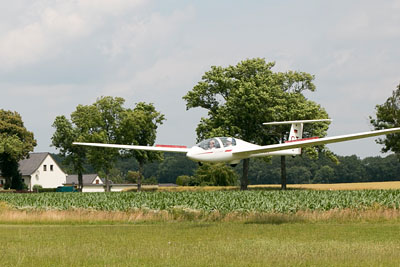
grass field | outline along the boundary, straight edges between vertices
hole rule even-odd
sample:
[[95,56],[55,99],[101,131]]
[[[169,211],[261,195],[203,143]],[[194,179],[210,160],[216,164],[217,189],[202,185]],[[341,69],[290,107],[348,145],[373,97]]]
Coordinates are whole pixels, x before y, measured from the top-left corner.
[[[100,193],[80,194],[76,193],[4,194],[0,194],[0,245],[2,249],[1,266],[397,266],[400,261],[400,190],[392,183],[328,185],[312,189],[307,185],[299,185],[300,189],[284,191],[254,186],[251,191],[241,192],[225,188],[189,189],[196,192]],[[388,187],[392,190],[382,190]]]
[[400,260],[400,223],[388,222],[362,223],[291,223],[275,224],[253,223],[202,223],[182,222],[180,223],[161,223],[102,225],[31,225],[0,225],[0,244],[2,248],[1,266],[396,266]]
[[8,193],[0,194],[0,202],[6,207],[22,210],[83,210],[133,212],[140,210],[156,213],[162,211],[166,211],[172,214],[191,213],[195,214],[200,213],[206,215],[217,212],[221,214],[258,212],[259,213],[295,213],[301,211],[320,211],[352,209],[357,210],[374,209],[379,208],[400,210],[400,190],[345,190],[341,191],[317,190],[251,190],[245,191],[163,192],[139,192],[79,193],[52,193],[18,194]]

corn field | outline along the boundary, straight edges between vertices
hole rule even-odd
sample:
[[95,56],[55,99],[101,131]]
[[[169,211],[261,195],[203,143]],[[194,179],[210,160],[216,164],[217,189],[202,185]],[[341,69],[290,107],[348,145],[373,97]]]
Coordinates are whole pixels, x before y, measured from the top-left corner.
[[4,193],[0,195],[0,201],[15,209],[36,210],[62,210],[85,209],[105,211],[127,211],[139,209],[150,210],[168,210],[178,208],[186,208],[206,212],[217,211],[222,213],[237,212],[262,212],[293,213],[299,211],[325,211],[333,209],[364,209],[374,207],[378,207],[396,209],[400,209],[400,190],[367,190],[345,191],[288,190],[290,191],[222,191],[200,192],[142,192],[138,193],[130,192],[94,193],[55,193],[21,194]]

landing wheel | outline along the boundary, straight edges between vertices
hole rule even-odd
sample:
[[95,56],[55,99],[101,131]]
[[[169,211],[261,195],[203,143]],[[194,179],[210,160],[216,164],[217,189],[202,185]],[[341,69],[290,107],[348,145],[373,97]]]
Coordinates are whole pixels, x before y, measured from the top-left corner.
[[239,164],[230,164],[231,167],[235,167]]
[[203,163],[202,162],[198,162],[199,167],[200,166],[203,166]]

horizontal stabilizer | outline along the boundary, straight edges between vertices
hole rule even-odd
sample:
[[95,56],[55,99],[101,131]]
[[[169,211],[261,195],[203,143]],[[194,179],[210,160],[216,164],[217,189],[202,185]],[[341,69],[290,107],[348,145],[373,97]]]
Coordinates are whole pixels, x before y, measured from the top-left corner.
[[271,122],[263,123],[263,125],[280,125],[289,124],[306,123],[320,122],[325,121],[333,121],[330,119],[317,119],[313,120],[303,120],[287,121],[275,122]]

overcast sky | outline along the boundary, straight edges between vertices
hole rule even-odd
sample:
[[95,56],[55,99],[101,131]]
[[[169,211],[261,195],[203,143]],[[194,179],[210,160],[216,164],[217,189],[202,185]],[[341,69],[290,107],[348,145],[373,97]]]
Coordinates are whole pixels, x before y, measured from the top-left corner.
[[[316,92],[307,94],[308,98],[322,105],[333,120],[329,132],[329,136],[371,130],[368,117],[374,114],[375,104],[383,104],[400,82],[400,0],[366,1],[277,1],[242,1],[106,0],[0,0],[0,108],[20,112],[28,130],[33,131],[38,142],[35,151],[56,151],[50,145],[54,130],[51,126],[57,115],[70,115],[78,104],[88,105],[94,103],[99,96],[119,96],[125,98],[127,108],[140,101],[151,102],[167,117],[165,123],[159,128],[157,143],[193,145],[196,139],[195,128],[205,111],[198,109],[186,110],[182,97],[200,81],[202,74],[214,65],[222,66],[235,65],[241,60],[257,57],[276,62],[275,71],[303,71],[315,75]],[[339,155],[357,155],[361,157],[380,155],[381,147],[371,139],[337,144],[328,146]]]

